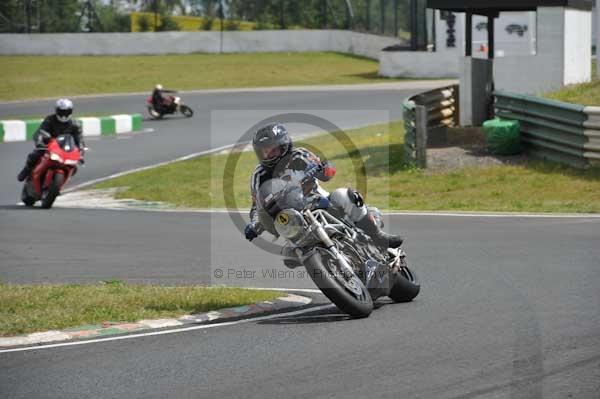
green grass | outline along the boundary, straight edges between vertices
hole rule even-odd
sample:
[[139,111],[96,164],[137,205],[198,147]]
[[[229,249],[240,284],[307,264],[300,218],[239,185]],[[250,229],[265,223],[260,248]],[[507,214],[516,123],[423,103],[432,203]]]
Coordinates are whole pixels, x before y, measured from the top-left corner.
[[[502,165],[484,168],[467,168],[453,171],[434,173],[405,167],[403,157],[403,126],[399,122],[388,125],[380,125],[348,131],[349,140],[358,148],[350,155],[357,155],[364,160],[365,170],[356,174],[351,159],[341,143],[331,136],[325,135],[302,140],[297,144],[316,148],[337,166],[338,173],[332,181],[323,185],[330,190],[339,187],[360,187],[356,178],[366,177],[367,187],[365,191],[367,200],[372,205],[391,210],[509,211],[524,212],[600,212],[600,169],[577,170],[547,162],[534,162],[520,166]],[[116,195],[120,198],[133,198],[141,200],[166,202],[178,207],[195,208],[225,208],[223,178],[228,154],[218,154],[198,158],[124,176],[99,184],[95,188],[128,187]],[[233,177],[233,197],[238,207],[245,208],[250,206],[249,183],[250,175],[256,163],[253,152],[241,152],[236,169],[229,172]]]
[[134,286],[114,281],[99,285],[14,285],[0,284],[0,336],[7,336],[54,329],[62,329],[106,322],[130,322],[146,319],[181,316],[185,314],[204,312],[221,308],[234,307],[276,298],[283,294],[272,291],[262,291],[233,288]]
[[567,86],[561,90],[545,94],[544,97],[561,101],[588,106],[600,106],[600,82],[596,70],[596,62],[593,62],[592,73],[592,81],[588,83]]
[[141,56],[0,56],[3,83],[0,87],[0,100],[8,100],[88,94],[151,91],[156,83],[161,83],[164,87],[178,90],[325,84],[342,84],[365,83],[389,80],[377,76],[378,65],[377,61],[356,56],[333,53],[315,53],[208,54]]
[[559,91],[544,95],[548,98],[570,103],[579,104],[587,106],[600,106],[600,80],[594,78],[593,82],[576,85],[568,86]]

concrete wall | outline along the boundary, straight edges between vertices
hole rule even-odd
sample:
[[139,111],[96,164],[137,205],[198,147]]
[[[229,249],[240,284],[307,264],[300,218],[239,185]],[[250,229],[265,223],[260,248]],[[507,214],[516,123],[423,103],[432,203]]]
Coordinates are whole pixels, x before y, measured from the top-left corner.
[[284,52],[333,51],[354,54],[377,59],[381,48],[399,43],[400,39],[340,30],[279,30],[277,31],[255,31],[249,32],[233,31],[223,32],[223,41],[220,32],[170,32],[63,34],[0,34],[0,55],[124,55],[147,54],[187,53],[201,52],[206,53],[231,52]]
[[494,76],[496,89],[527,94],[538,94],[559,89],[568,84],[587,82],[591,79],[591,13],[582,11],[557,7],[544,7],[538,9],[537,51],[535,55],[496,58],[494,69]]
[[422,52],[398,51],[390,52],[384,51],[379,54],[379,75],[387,77],[428,78],[458,78],[460,74],[460,56],[456,51]]
[[564,68],[564,58],[563,35],[565,27],[564,9],[557,7],[538,9],[537,44],[536,55],[495,58],[494,69],[495,89],[527,94],[535,94],[558,89],[563,86]]

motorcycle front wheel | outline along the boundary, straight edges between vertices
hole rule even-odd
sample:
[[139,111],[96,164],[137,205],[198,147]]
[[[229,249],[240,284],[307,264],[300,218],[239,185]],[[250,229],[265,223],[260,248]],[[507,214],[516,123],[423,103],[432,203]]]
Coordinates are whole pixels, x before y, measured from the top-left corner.
[[304,264],[312,280],[328,299],[330,299],[341,311],[355,318],[361,318],[368,317],[373,309],[373,301],[367,289],[357,275],[345,276],[341,272],[341,268],[338,264],[338,260],[326,249],[321,247],[317,247],[315,253],[304,262]]
[[56,198],[59,194],[65,178],[64,174],[60,173],[55,173],[51,184],[47,191],[43,194],[41,202],[41,207],[45,209],[51,208]]
[[184,116],[188,117],[192,117],[193,115],[193,111],[189,106],[185,105],[181,104],[183,105],[180,105],[180,111]]

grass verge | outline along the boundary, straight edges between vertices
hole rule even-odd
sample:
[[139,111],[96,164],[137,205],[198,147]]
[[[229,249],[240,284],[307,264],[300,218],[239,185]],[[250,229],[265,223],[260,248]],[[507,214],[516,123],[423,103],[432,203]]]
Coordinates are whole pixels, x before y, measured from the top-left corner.
[[127,285],[117,281],[98,285],[16,285],[0,284],[0,336],[7,336],[56,329],[61,329],[105,322],[130,322],[146,319],[180,316],[186,314],[210,311],[222,308],[239,306],[266,300],[271,300],[281,296],[279,292],[215,287],[168,287]]
[[88,94],[151,91],[155,84],[160,82],[164,87],[178,90],[325,84],[344,84],[382,82],[391,80],[377,76],[378,61],[360,57],[336,53],[313,52],[307,53],[212,54],[141,56],[0,56],[4,84],[0,86],[0,100],[8,100]]
[[[403,156],[403,128],[400,122],[387,125],[379,125],[348,131],[346,139],[342,134],[325,135],[299,140],[297,144],[318,152],[337,166],[338,173],[332,181],[323,185],[328,189],[347,186],[363,188],[356,181],[366,177],[366,199],[371,205],[390,210],[425,210],[539,212],[556,212],[593,213],[600,212],[600,169],[578,170],[547,162],[534,162],[518,166],[501,165],[483,168],[469,168],[435,173],[405,167]],[[223,193],[224,176],[230,177],[236,205],[241,208],[250,207],[249,178],[256,163],[253,151],[238,153],[239,161],[236,168],[225,172],[228,154],[215,154],[128,175],[99,184],[95,188],[128,187],[116,195],[120,198],[132,198],[141,200],[166,202],[178,207],[197,208],[222,208],[226,205]],[[355,171],[352,156],[363,159],[364,170]],[[353,144],[356,149],[349,151],[344,147]]]
[[600,81],[597,74],[597,65],[595,60],[592,65],[592,81],[588,83],[567,86],[560,90],[545,94],[544,97],[561,101],[588,106],[600,106]]

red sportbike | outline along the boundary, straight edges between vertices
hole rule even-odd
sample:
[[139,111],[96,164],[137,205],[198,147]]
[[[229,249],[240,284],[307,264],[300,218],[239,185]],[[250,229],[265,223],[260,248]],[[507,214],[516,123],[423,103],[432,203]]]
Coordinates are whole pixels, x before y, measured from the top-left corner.
[[51,139],[45,149],[40,149],[40,151],[46,151],[24,184],[21,197],[24,204],[31,207],[39,200],[41,200],[41,207],[45,209],[51,208],[60,191],[77,169],[77,165],[82,161],[82,154],[72,135],[66,134]]
[[161,119],[165,116],[163,115],[172,114],[179,112],[187,117],[193,117],[193,110],[188,106],[184,104],[180,97],[169,96],[165,99],[164,106],[162,112],[159,112],[154,106],[152,96],[148,96],[146,101],[146,105],[149,113],[152,118],[157,119]]

